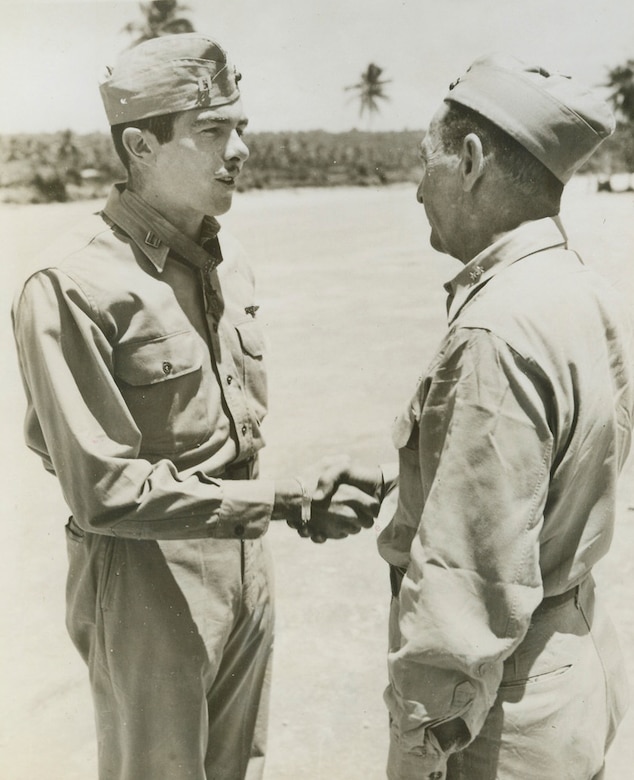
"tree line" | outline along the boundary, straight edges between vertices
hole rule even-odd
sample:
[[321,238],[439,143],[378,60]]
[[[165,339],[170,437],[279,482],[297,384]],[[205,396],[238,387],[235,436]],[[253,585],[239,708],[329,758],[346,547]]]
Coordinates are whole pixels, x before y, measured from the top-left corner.
[[[421,173],[417,149],[424,131],[367,132],[355,130],[337,134],[324,131],[250,134],[247,139],[251,156],[240,180],[240,189],[343,185],[356,186],[416,181]],[[81,135],[67,130],[52,134],[0,136],[0,200],[18,202],[44,202],[104,196],[113,181],[125,179],[125,172],[115,153],[109,135],[97,133]],[[634,60],[630,59],[623,64],[608,70],[604,86],[610,88],[610,98],[619,120],[615,134],[605,141],[580,172],[597,174],[600,189],[611,190],[611,175],[634,172]],[[132,38],[131,45],[162,35],[195,31],[186,5],[178,0],[151,0],[139,4],[140,15],[122,30]],[[358,101],[361,118],[366,113],[370,121],[380,110],[380,101],[390,100],[386,88],[392,81],[383,77],[383,69],[371,62],[360,76],[358,83],[343,88]]]
[[[342,133],[330,133],[323,131],[264,133],[247,134],[246,141],[250,149],[250,158],[243,171],[239,185],[242,190],[291,187],[364,186],[417,181],[421,173],[417,150],[424,131],[371,132],[354,130]],[[100,133],[80,135],[66,130],[52,134],[0,136],[0,200],[6,202],[31,203],[72,200],[101,197],[106,194],[112,182],[125,179],[125,172],[113,149],[109,135]],[[634,123],[621,122],[615,134],[606,141],[582,169],[580,173],[592,173],[605,178],[613,174],[634,171]]]
[[[250,150],[250,158],[243,171],[239,185],[242,190],[310,186],[318,187],[343,185],[360,186],[408,181],[415,181],[420,172],[417,150],[423,131],[377,132],[353,131],[342,133],[330,133],[323,131],[252,133],[245,138]],[[107,192],[112,182],[125,179],[125,172],[113,149],[109,135],[98,133],[81,135],[66,131],[50,134],[0,136],[0,200],[26,203],[74,200],[83,198],[100,197]]]

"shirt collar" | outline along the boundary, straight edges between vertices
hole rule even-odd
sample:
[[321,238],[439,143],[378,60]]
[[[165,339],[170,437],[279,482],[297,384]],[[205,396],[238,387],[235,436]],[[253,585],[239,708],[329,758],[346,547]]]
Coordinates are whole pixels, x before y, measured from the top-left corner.
[[517,261],[534,253],[557,246],[567,246],[567,237],[559,216],[524,222],[513,230],[504,234],[465,265],[455,277],[443,286],[448,293],[447,306],[448,318],[450,323],[454,320],[460,310],[471,297],[494,276],[502,270]]
[[205,216],[202,224],[200,245],[187,237],[137,194],[126,189],[124,184],[115,184],[111,191],[103,212],[104,216],[123,230],[145,254],[159,272],[163,271],[170,250],[174,251],[186,261],[198,268],[205,269],[218,265],[222,260],[217,241],[217,234],[221,226],[214,217]]

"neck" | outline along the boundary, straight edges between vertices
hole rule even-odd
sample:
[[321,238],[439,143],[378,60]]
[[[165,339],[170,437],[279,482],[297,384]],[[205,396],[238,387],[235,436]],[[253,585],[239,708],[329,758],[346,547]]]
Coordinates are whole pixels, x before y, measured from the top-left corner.
[[200,238],[204,215],[189,209],[179,209],[159,196],[154,190],[142,186],[130,179],[127,185],[128,189],[142,199],[188,238],[197,243]]
[[504,234],[514,229],[526,220],[523,218],[504,220],[498,219],[487,222],[485,217],[481,217],[478,221],[465,231],[466,235],[460,253],[457,257],[463,264],[466,264],[481,252],[496,241]]
[[494,197],[485,199],[481,198],[475,203],[473,209],[465,218],[462,247],[457,258],[465,264],[471,260],[503,235],[517,228],[522,223],[556,215],[556,210],[545,208],[532,208],[523,201],[519,201],[509,193],[502,190]]

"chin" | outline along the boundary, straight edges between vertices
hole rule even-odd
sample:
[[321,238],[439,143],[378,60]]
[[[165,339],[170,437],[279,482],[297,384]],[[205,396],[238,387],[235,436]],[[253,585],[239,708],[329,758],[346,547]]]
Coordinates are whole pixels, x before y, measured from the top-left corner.
[[211,205],[211,209],[207,213],[212,216],[220,216],[229,211],[232,205],[233,194],[229,194],[222,198],[215,198]]
[[432,230],[429,241],[432,248],[439,252],[446,253],[447,250],[444,247],[438,235]]

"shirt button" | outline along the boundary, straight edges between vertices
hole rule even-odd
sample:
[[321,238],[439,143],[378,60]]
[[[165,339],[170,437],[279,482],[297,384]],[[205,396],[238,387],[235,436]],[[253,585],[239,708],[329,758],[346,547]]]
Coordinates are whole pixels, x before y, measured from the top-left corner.
[[245,531],[245,527],[241,524],[237,524],[234,528],[234,534],[237,536],[243,536]]
[[218,325],[219,324],[215,323],[213,325],[213,332],[216,333],[218,332]]
[[442,780],[442,772],[438,771],[434,771],[436,772],[432,772],[429,776],[429,780]]
[[244,425],[241,427],[241,431],[243,435],[247,435],[246,434],[248,430],[248,429],[246,425]]
[[170,362],[166,361],[162,363],[162,369],[165,375],[169,375],[172,371],[172,365]]
[[226,383],[230,385],[232,383],[233,379],[231,375],[228,375],[226,378]]

